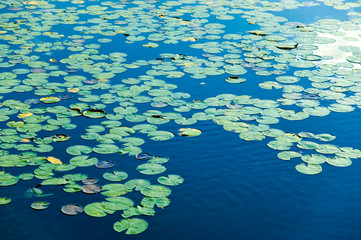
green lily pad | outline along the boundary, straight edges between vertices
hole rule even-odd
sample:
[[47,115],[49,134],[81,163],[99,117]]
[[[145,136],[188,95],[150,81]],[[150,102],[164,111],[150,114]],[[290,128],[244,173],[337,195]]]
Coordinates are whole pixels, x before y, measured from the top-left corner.
[[157,141],[161,141],[168,140],[174,137],[174,134],[170,132],[166,131],[153,131],[155,132],[151,132],[147,135],[151,138],[150,139]]
[[131,218],[133,219],[123,219],[115,223],[113,227],[115,231],[120,232],[127,230],[126,231],[125,233],[131,235],[138,234],[143,232],[147,229],[148,225],[148,224],[145,220],[136,218]]
[[10,203],[11,202],[11,198],[2,197],[1,199],[0,197],[0,205],[4,205]]
[[109,181],[121,181],[125,180],[128,176],[129,175],[125,172],[121,171],[114,171],[113,173],[107,172],[103,174],[104,179],[108,180]]
[[327,163],[333,166],[340,167],[346,167],[351,165],[352,163],[352,162],[349,158],[345,157],[342,157],[336,156],[334,157],[328,157],[326,160]]
[[327,158],[323,155],[317,154],[313,154],[311,155],[303,155],[302,158],[303,161],[311,164],[324,164],[322,163],[326,162]]
[[106,200],[110,202],[115,203],[116,205],[117,210],[125,210],[133,206],[134,204],[134,203],[131,199],[124,197],[109,197],[104,200]]
[[91,110],[87,110],[82,113],[83,115],[84,116],[90,118],[101,118],[106,117],[107,113],[103,110],[93,109],[89,109]]
[[71,155],[82,155],[84,152],[84,154],[88,154],[92,152],[92,148],[88,147],[89,146],[79,145],[73,145],[75,146],[71,146],[66,149],[66,152]]
[[159,185],[151,185],[147,186],[143,186],[140,191],[141,191],[142,194],[148,197],[166,197],[170,195],[171,194],[171,190],[167,187]]
[[88,215],[94,217],[104,217],[108,214],[112,214],[116,211],[107,207],[107,205],[103,203],[99,202],[96,202],[89,204],[84,207],[84,212]]
[[132,191],[123,184],[108,184],[103,186],[102,187],[103,191],[101,193],[102,195],[110,197],[114,197],[126,194],[126,193]]
[[47,209],[50,205],[50,203],[45,201],[38,201],[36,202],[35,202],[31,204],[31,208],[35,209],[36,210],[42,210]]
[[201,131],[197,129],[189,128],[183,128],[179,129],[180,133],[179,134],[180,136],[191,137],[197,136],[201,134]]
[[296,165],[296,170],[304,174],[311,175],[317,174],[321,172],[322,171],[322,167],[320,165],[316,164],[310,164],[310,163],[306,165],[303,163]]
[[92,166],[98,163],[98,159],[94,157],[90,158],[86,155],[80,155],[82,156],[77,156],[70,159],[70,164],[81,167],[85,167]]
[[41,182],[43,183],[40,184],[45,185],[63,185],[68,183],[68,181],[66,179],[62,178],[50,178],[52,179],[47,179]]
[[93,148],[93,150],[95,153],[104,154],[111,154],[115,153],[119,151],[119,147],[115,146],[117,145],[107,144],[100,144],[98,145]]
[[138,191],[140,191],[143,187],[151,185],[150,181],[143,179],[134,179],[127,181],[125,184],[126,188],[130,189],[130,190],[134,189]]
[[152,197],[144,197],[141,202],[141,206],[142,205],[149,208],[153,208],[154,206],[155,205],[160,208],[162,208],[167,207],[170,203],[170,202],[169,198],[165,197],[156,197],[158,198]]
[[299,153],[294,151],[283,151],[277,154],[278,158],[280,158],[282,160],[290,160],[291,158],[295,158],[300,157],[303,155]]
[[163,176],[159,177],[158,177],[157,181],[161,184],[170,186],[174,186],[182,184],[184,180],[181,176],[177,175],[168,175],[168,177]]
[[146,163],[138,166],[137,169],[140,173],[148,175],[153,175],[161,173],[165,171],[166,169],[163,165],[159,164],[151,163]]

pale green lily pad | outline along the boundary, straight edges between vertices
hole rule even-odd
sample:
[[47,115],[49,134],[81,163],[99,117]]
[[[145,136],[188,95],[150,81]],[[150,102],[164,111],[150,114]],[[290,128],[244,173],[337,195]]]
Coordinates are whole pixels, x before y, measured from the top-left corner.
[[295,166],[296,170],[304,174],[311,175],[317,174],[321,172],[322,171],[322,167],[320,165],[316,164],[310,164],[304,165],[306,164],[302,163]]
[[157,141],[161,141],[168,140],[174,137],[174,134],[170,132],[166,131],[155,131],[151,132],[147,135],[151,138],[150,139]]
[[71,155],[82,155],[84,152],[84,154],[88,154],[92,152],[92,148],[88,147],[89,146],[79,145],[73,145],[75,146],[68,147],[66,150],[67,153]]
[[260,141],[264,139],[265,138],[264,134],[260,133],[262,132],[252,131],[244,131],[246,132],[241,132],[238,136],[244,140],[249,141]]
[[327,161],[325,160],[327,159],[324,155],[316,154],[313,154],[309,155],[303,155],[302,158],[303,161],[311,164],[322,164]]
[[82,156],[77,156],[70,159],[70,164],[81,167],[85,167],[92,166],[98,163],[98,159],[94,157],[90,158],[86,155],[80,155]]
[[93,149],[94,152],[100,154],[111,154],[115,153],[119,151],[119,147],[115,146],[117,145],[109,144],[100,144],[96,146]]
[[42,210],[47,209],[50,205],[50,203],[45,201],[38,201],[36,202],[35,202],[31,204],[31,208],[35,209],[36,210]]
[[300,157],[303,155],[299,153],[294,151],[283,151],[277,154],[277,155],[279,159],[284,160],[290,160],[291,158],[295,158]]
[[171,194],[171,190],[167,187],[159,185],[151,185],[147,186],[143,186],[140,191],[141,191],[142,194],[148,197],[166,197],[170,195]]
[[137,169],[140,173],[148,175],[153,175],[161,173],[165,171],[166,169],[163,165],[152,163],[146,163],[138,166]]
[[134,189],[138,191],[142,189],[143,187],[151,185],[150,181],[143,179],[134,179],[127,181],[125,184],[126,187],[131,190]]
[[289,150],[293,145],[293,143],[291,142],[284,141],[272,140],[274,141],[270,141],[267,145],[271,148],[277,150]]
[[113,227],[115,231],[120,232],[127,230],[126,231],[125,233],[131,235],[138,234],[143,232],[147,229],[148,225],[148,224],[145,220],[136,218],[131,218],[133,219],[123,219],[115,223]]
[[336,137],[330,134],[318,134],[313,136],[315,137],[313,138],[323,141],[333,141]]
[[114,171],[113,173],[107,172],[103,174],[104,179],[108,180],[109,181],[121,181],[125,180],[128,176],[129,175],[125,172],[121,171]]
[[82,113],[83,115],[84,116],[90,118],[101,118],[106,117],[107,113],[103,110],[93,109],[89,109],[91,110],[87,110]]
[[197,129],[189,128],[183,128],[179,129],[180,133],[179,134],[180,136],[191,137],[197,136],[201,134],[201,131]]
[[352,163],[352,162],[349,158],[345,157],[342,157],[336,156],[334,157],[328,157],[326,160],[327,163],[333,166],[340,167],[346,167],[351,165]]
[[319,144],[315,150],[320,153],[325,154],[333,154],[341,152],[341,150],[338,146],[329,144]]
[[157,181],[161,184],[169,186],[174,186],[182,184],[184,180],[181,176],[177,175],[168,175],[168,177],[163,176],[159,177],[158,177]]

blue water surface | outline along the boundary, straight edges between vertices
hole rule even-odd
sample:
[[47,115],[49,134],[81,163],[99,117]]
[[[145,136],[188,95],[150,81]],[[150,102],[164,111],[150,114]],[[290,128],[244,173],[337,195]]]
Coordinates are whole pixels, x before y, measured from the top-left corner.
[[[15,187],[2,187],[1,194],[7,196],[12,196],[12,203],[0,207],[0,239],[9,240],[73,240],[78,239],[105,240],[197,240],[279,240],[357,240],[361,239],[361,183],[360,179],[361,163],[357,158],[350,167],[339,168],[323,164],[323,172],[313,176],[305,175],[296,171],[295,167],[301,160],[282,161],[277,156],[278,151],[268,148],[267,143],[270,139],[249,142],[240,139],[237,133],[225,131],[222,126],[210,121],[201,121],[193,126],[203,132],[199,137],[187,138],[176,135],[172,140],[159,142],[148,140],[142,147],[143,151],[171,158],[166,165],[168,174],[180,174],[185,180],[183,184],[172,188],[171,205],[163,209],[156,209],[156,216],[141,216],[149,223],[149,228],[141,235],[131,236],[117,233],[113,229],[113,223],[121,219],[120,212],[101,218],[95,218],[82,214],[75,216],[66,216],[60,212],[60,207],[68,203],[81,201],[83,205],[103,200],[103,196],[97,194],[90,196],[83,193],[67,194],[57,187],[48,186],[45,191],[55,193],[46,200],[52,203],[49,209],[42,211],[35,211],[28,206],[36,200],[23,198],[24,189],[32,187],[33,182],[22,181]],[[332,143],[338,146],[360,148],[361,110],[357,107],[353,113],[332,113],[325,117],[313,117],[300,121],[292,121],[280,120],[276,127],[286,132],[297,133],[303,131],[317,133],[327,133],[337,136]],[[246,83],[238,85],[226,83],[224,77],[214,76],[204,79],[194,79],[187,77],[180,79],[166,79],[166,81],[178,85],[178,91],[190,93],[192,100],[202,99],[224,93],[242,95],[246,94],[263,99],[275,99],[283,93],[276,90],[271,92],[258,87],[259,83],[276,77],[262,77],[249,70]],[[143,48],[142,43],[126,44],[121,46],[122,51],[127,51],[129,62],[146,57],[150,60],[159,57],[159,53],[167,52],[201,56],[201,50],[188,48],[189,43],[181,43],[177,46],[162,44],[157,49]],[[336,18],[344,21],[348,19],[345,11],[336,10],[320,5],[310,12],[306,7],[277,13],[274,15],[285,16],[289,21],[310,24],[322,18]],[[126,171],[132,179],[145,177],[134,169],[138,165],[133,156],[125,156],[108,157],[117,164],[112,170]],[[241,22],[242,30],[230,22],[217,20],[223,24],[227,24],[227,31],[235,33],[252,29],[243,18],[233,20]],[[101,176],[104,171],[96,168],[89,168],[86,173],[90,176]],[[171,123],[165,127],[158,127],[176,133],[179,126]],[[135,69],[124,73],[122,77],[127,78],[140,73]],[[119,51],[119,47],[114,40],[112,49],[100,49],[105,52]],[[82,134],[81,128],[66,132],[74,136]],[[74,142],[64,142],[59,145],[63,150]],[[74,119],[74,123],[82,126],[84,119]],[[150,106],[144,103],[139,109],[146,110]],[[100,179],[100,184],[106,184],[105,179]],[[141,197],[134,194],[134,198],[140,201]],[[18,169],[13,172],[19,174],[22,170]],[[125,122],[122,126],[133,126]],[[156,181],[156,176],[149,178]],[[98,124],[95,120],[90,124]]]

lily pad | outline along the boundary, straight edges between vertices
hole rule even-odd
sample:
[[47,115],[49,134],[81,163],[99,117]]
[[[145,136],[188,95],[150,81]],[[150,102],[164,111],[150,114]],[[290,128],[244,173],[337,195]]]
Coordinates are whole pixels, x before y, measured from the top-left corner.
[[62,206],[61,210],[62,212],[63,213],[67,215],[76,215],[83,212],[84,211],[83,207],[77,204],[70,204]]
[[197,129],[189,128],[183,128],[179,129],[180,133],[179,134],[180,136],[191,137],[197,136],[201,134],[201,131]]
[[120,232],[127,230],[126,231],[125,233],[131,235],[138,234],[143,232],[147,229],[148,225],[148,224],[145,220],[136,218],[132,218],[130,219],[123,219],[115,223],[113,227],[115,231]]
[[121,171],[115,171],[112,173],[108,172],[103,174],[104,179],[108,180],[109,181],[121,181],[125,180],[128,176],[129,175],[125,172]]
[[83,186],[82,185],[81,189],[84,193],[91,194],[95,194],[102,191],[102,187],[99,186],[94,184],[87,184]]
[[50,205],[50,203],[45,201],[38,201],[36,202],[35,202],[31,204],[31,208],[35,209],[36,210],[42,210],[47,209]]
[[154,206],[155,205],[160,208],[163,208],[169,205],[170,203],[170,202],[169,198],[165,197],[156,197],[158,198],[150,197],[144,197],[141,202],[141,206],[142,205],[149,208],[153,208]]
[[163,165],[159,164],[151,163],[146,163],[138,166],[137,169],[140,173],[148,175],[153,175],[161,173],[165,171],[166,169]]
[[105,160],[103,161],[98,161],[95,166],[98,168],[102,169],[106,169],[109,168],[114,167],[115,164],[113,164],[115,163],[109,160]]
[[322,167],[320,165],[316,164],[310,164],[310,163],[306,165],[303,163],[296,165],[296,170],[304,174],[311,175],[317,174],[321,172],[322,171]]
[[170,186],[174,186],[182,184],[184,180],[181,176],[177,175],[168,175],[168,177],[163,176],[159,177],[158,177],[157,181],[161,184]]
[[152,154],[148,153],[140,153],[135,156],[138,160],[144,160],[146,161],[152,159],[154,156]]
[[0,205],[4,205],[10,203],[12,201],[11,198],[2,197],[1,199],[0,197]]
[[159,185],[148,185],[150,186],[145,186],[140,189],[142,190],[140,190],[142,194],[148,197],[166,197],[170,195],[171,194],[171,190],[167,187]]

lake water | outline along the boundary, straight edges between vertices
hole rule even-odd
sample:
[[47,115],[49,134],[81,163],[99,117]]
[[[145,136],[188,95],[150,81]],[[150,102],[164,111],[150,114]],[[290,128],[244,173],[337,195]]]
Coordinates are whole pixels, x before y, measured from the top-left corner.
[[[359,240],[361,235],[360,222],[361,211],[360,152],[361,87],[360,74],[361,52],[358,44],[361,37],[359,12],[361,4],[357,1],[153,1],[0,1],[0,90],[1,94],[0,123],[0,191],[0,239],[9,240],[135,239],[139,240],[230,239],[272,240],[280,239]],[[127,234],[114,223],[127,224],[128,219],[138,219],[135,228],[148,225],[146,230],[134,235]],[[92,194],[81,192],[84,178],[96,178],[103,191]],[[77,204],[85,208],[85,212],[72,216],[62,213],[61,207],[68,204]],[[169,199],[171,204],[161,207],[145,205],[144,200],[165,202]],[[50,204],[47,209],[36,210],[32,204],[43,200]],[[142,152],[154,155],[150,160],[137,160]],[[136,190],[129,185],[133,179],[143,179]],[[99,166],[102,161],[111,161],[115,165],[110,168]],[[124,207],[125,197],[134,204]],[[126,178],[118,179],[116,174],[126,174]],[[123,202],[110,205],[116,199]]]

